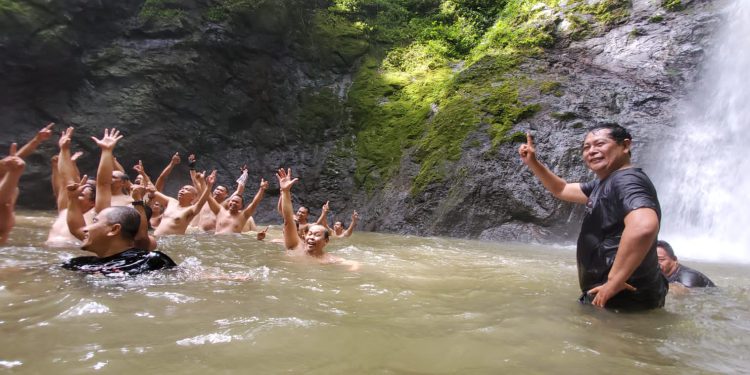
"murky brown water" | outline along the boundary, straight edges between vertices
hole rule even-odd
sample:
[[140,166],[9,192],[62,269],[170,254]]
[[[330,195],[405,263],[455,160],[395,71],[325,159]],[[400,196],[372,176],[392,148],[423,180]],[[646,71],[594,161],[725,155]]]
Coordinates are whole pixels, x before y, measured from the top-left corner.
[[[48,214],[22,212],[9,246],[0,248],[0,371],[27,373],[176,373],[435,374],[467,373],[474,374],[518,373],[530,374],[631,373],[686,374],[750,372],[750,278],[747,265],[688,263],[709,275],[721,288],[668,297],[665,310],[633,314],[619,314],[579,305],[573,248],[565,248],[398,236],[358,232],[351,239],[334,241],[328,248],[335,254],[362,262],[359,272],[347,272],[342,267],[311,264],[285,257],[279,245],[243,236],[221,237],[198,235],[168,238],[159,246],[180,265],[179,270],[126,279],[110,279],[80,275],[57,267],[62,260],[84,253],[74,249],[56,250],[42,247],[51,219]],[[206,275],[251,276],[247,281],[206,280]]]

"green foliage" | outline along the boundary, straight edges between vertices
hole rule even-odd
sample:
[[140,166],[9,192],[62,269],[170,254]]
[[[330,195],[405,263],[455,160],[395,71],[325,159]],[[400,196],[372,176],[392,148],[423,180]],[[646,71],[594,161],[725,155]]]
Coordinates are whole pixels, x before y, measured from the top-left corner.
[[553,95],[559,97],[563,95],[562,86],[561,82],[551,81],[545,81],[540,84],[540,93],[547,95]]
[[29,7],[25,2],[21,2],[12,0],[0,0],[0,13],[6,14],[21,13],[27,13],[30,11]]
[[[384,12],[393,12],[393,2],[411,17],[393,35],[398,35],[401,42],[384,52],[381,58],[370,57],[364,61],[349,92],[348,104],[352,109],[352,118],[358,131],[356,144],[357,162],[355,175],[357,182],[369,190],[377,188],[399,170],[405,150],[412,150],[413,161],[421,166],[412,184],[412,193],[417,194],[431,183],[441,180],[450,174],[450,165],[461,157],[464,147],[477,147],[464,144],[465,139],[483,123],[488,124],[493,146],[513,140],[518,134],[507,134],[514,124],[533,115],[540,109],[538,105],[526,105],[518,99],[519,80],[510,76],[523,57],[537,55],[554,43],[555,17],[544,9],[557,4],[557,0],[548,0],[539,7],[540,1],[524,0],[498,1],[394,1],[388,6],[382,1],[336,1],[335,12],[368,26],[376,35],[380,28],[378,16]],[[376,41],[385,39],[374,35]]]
[[673,12],[682,10],[684,9],[684,5],[683,5],[681,0],[662,0],[661,4],[663,8],[667,9],[669,11],[673,11]]
[[663,21],[664,20],[664,16],[660,14],[657,14],[650,17],[649,20],[650,23],[658,23]]
[[574,8],[574,11],[588,14],[592,14],[598,22],[608,26],[621,23],[627,20],[630,14],[631,0],[602,0],[597,3],[589,5],[588,3],[583,2]]
[[180,1],[175,0],[146,0],[143,4],[139,13],[139,18],[145,21],[153,21],[163,23],[176,23],[185,15],[185,11],[181,7]]
[[682,0],[662,0],[661,2],[661,6],[665,9],[671,12],[677,12],[682,10],[685,9],[685,5],[682,4]]

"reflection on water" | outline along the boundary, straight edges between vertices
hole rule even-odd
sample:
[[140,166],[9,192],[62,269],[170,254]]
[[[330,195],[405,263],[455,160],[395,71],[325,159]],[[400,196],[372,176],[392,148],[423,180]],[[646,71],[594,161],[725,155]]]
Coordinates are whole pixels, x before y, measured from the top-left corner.
[[319,265],[285,257],[279,245],[243,236],[216,237],[201,235],[168,238],[159,244],[180,266],[178,270],[125,279],[84,276],[56,267],[61,260],[83,253],[74,249],[56,250],[42,248],[51,217],[21,215],[9,246],[0,248],[0,368],[33,373],[82,373],[93,369],[114,373],[154,372],[201,373],[221,371],[243,373],[399,373],[420,374],[521,372],[526,373],[737,373],[750,371],[750,321],[747,267],[717,264],[693,264],[723,287],[682,296],[669,296],[665,310],[634,314],[618,314],[576,304],[578,291],[573,249],[362,233],[330,244],[331,252],[364,264],[359,272],[346,272],[343,267]]

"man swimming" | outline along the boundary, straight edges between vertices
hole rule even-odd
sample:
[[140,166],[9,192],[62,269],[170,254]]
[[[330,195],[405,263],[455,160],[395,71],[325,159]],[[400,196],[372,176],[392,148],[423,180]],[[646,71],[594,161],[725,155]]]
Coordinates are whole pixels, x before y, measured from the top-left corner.
[[[196,174],[196,179],[204,184],[203,191],[199,194],[198,190],[192,185],[184,185],[178,192],[177,199],[165,195],[157,191],[154,194],[154,200],[158,201],[165,209],[161,221],[154,234],[158,236],[176,234],[185,234],[190,221],[200,212],[208,197],[209,192],[214,184],[216,171],[214,170],[207,178],[201,173]],[[199,199],[193,203],[197,197]]]
[[330,233],[324,226],[316,224],[310,225],[302,241],[297,233],[297,229],[294,218],[291,195],[291,188],[299,180],[291,177],[291,169],[285,170],[280,168],[277,173],[277,177],[281,194],[280,199],[282,215],[284,222],[283,232],[284,238],[284,244],[289,255],[298,256],[309,256],[316,260],[322,264],[339,264],[349,266],[349,270],[354,271],[359,269],[359,263],[355,261],[351,261],[329,254],[324,250],[329,241]]
[[333,238],[346,238],[351,236],[359,220],[359,216],[357,212],[353,211],[350,224],[348,228],[344,229],[343,223],[337,220],[332,228],[328,226],[327,221],[327,214],[330,212],[329,203],[328,201],[323,205],[321,215],[316,223],[324,226],[332,232]]
[[261,178],[260,187],[253,200],[247,207],[243,209],[243,200],[241,195],[232,195],[229,199],[227,208],[224,207],[211,196],[208,197],[208,205],[215,216],[215,234],[221,234],[242,233],[244,226],[253,214],[264,195],[269,185],[267,181]]
[[676,283],[688,288],[716,287],[715,285],[705,274],[679,263],[677,258],[671,245],[665,241],[659,240],[657,243],[657,252],[659,264],[662,272],[667,279],[669,283]]

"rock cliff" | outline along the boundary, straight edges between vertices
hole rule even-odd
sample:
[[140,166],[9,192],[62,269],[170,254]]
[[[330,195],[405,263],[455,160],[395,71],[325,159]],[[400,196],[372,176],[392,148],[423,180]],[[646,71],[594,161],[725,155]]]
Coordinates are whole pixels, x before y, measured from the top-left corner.
[[[509,240],[545,240],[572,237],[581,212],[552,198],[522,165],[515,152],[524,131],[533,131],[541,160],[569,181],[591,179],[580,159],[580,142],[588,125],[615,121],[634,132],[636,162],[648,165],[648,148],[673,126],[676,108],[695,80],[711,36],[720,21],[720,1],[595,0],[579,1],[395,1],[131,0],[115,2],[25,0],[0,2],[0,88],[0,147],[27,139],[47,121],[76,126],[75,148],[86,151],[80,169],[93,174],[98,154],[88,136],[101,134],[104,127],[116,127],[126,134],[116,153],[125,167],[141,159],[154,179],[174,152],[198,154],[199,168],[219,170],[219,183],[232,184],[242,163],[250,165],[249,193],[254,191],[261,176],[275,184],[273,170],[282,166],[293,168],[302,181],[294,190],[296,203],[311,206],[313,216],[328,199],[337,218],[347,222],[352,209],[360,211],[364,230]],[[49,142],[28,161],[18,205],[33,208],[52,208],[48,160],[55,151],[55,142]],[[270,191],[255,217],[261,222],[277,222],[275,192]],[[187,181],[185,162],[174,173],[166,192]]]

